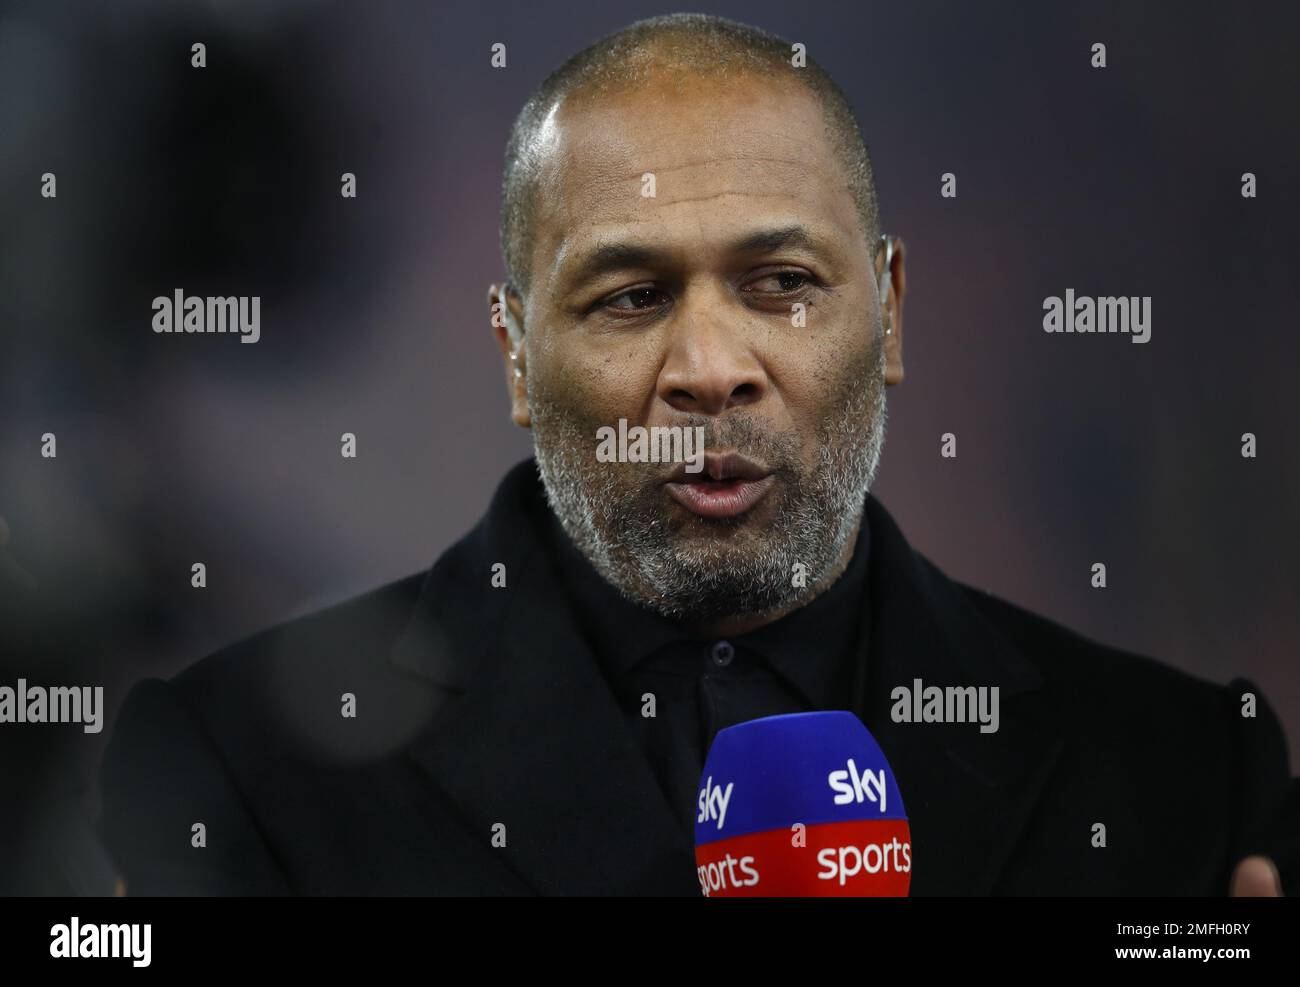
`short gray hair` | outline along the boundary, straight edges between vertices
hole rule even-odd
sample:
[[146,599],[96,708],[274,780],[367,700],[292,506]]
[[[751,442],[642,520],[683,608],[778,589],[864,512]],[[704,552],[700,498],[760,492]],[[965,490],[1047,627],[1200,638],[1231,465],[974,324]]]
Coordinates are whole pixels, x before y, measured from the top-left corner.
[[754,73],[777,76],[784,74],[805,85],[817,99],[825,115],[827,135],[848,176],[868,245],[874,248],[880,233],[878,198],[869,153],[843,91],[810,56],[802,68],[792,67],[792,44],[766,31],[713,15],[675,14],[638,21],[601,39],[576,54],[548,76],[526,101],[512,128],[508,139],[502,187],[500,236],[504,262],[512,287],[522,296],[529,292],[532,212],[540,164],[536,137],[553,107],[576,90],[598,93],[644,80],[658,67],[669,66],[707,75]]

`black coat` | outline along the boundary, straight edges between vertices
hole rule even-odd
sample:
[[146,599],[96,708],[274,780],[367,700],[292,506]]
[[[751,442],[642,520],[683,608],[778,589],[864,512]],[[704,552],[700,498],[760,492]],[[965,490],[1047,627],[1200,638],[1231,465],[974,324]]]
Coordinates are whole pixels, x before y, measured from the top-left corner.
[[[478,526],[423,573],[253,637],[192,666],[170,681],[144,680],[127,697],[105,758],[100,833],[134,894],[698,894],[691,834],[665,798],[577,627],[530,519],[547,509],[532,461],[510,471]],[[1289,778],[1285,740],[1277,718],[1260,697],[1257,717],[1241,716],[1244,679],[1217,686],[1143,657],[1103,646],[979,590],[952,581],[910,546],[880,502],[869,495],[870,692],[862,716],[892,764],[911,821],[914,894],[1225,894],[1231,866],[1249,850],[1274,854],[1291,893],[1300,892],[1300,782]],[[892,722],[889,690],[919,678],[927,685],[999,685],[1001,729]],[[497,562],[506,565],[506,587],[490,585]],[[1093,846],[1094,823],[1106,826],[1106,847]],[[355,697],[355,718],[341,715],[345,693]],[[207,845],[192,846],[200,822]]]

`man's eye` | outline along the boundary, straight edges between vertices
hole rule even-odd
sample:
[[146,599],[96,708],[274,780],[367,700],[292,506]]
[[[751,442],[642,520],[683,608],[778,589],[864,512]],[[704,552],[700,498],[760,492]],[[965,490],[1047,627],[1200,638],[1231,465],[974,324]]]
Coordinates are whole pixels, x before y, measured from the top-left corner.
[[603,307],[611,310],[623,312],[634,312],[643,311],[663,304],[665,297],[664,293],[655,287],[638,287],[622,293],[610,299]]
[[746,286],[744,290],[762,294],[787,294],[795,292],[812,283],[812,277],[804,272],[794,271],[780,271],[766,275],[755,280]]

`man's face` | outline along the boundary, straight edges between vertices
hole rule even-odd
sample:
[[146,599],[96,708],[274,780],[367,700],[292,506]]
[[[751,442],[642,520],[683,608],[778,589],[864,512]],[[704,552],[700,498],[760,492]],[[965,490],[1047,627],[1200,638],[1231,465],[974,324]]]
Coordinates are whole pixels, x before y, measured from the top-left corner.
[[[846,560],[883,440],[885,354],[874,260],[843,170],[827,137],[819,104],[802,87],[743,76],[718,81],[664,73],[620,94],[567,99],[545,127],[521,355],[527,409],[515,415],[534,429],[536,455],[550,502],[569,535],[609,581],[630,597],[666,615],[690,621],[782,611],[796,605]],[[704,472],[683,474],[680,464],[598,460],[598,428],[702,425],[707,453]]]

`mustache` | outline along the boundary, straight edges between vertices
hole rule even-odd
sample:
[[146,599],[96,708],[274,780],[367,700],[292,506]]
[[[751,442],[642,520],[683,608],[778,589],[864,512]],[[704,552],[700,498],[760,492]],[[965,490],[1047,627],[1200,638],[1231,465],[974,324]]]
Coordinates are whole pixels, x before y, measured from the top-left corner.
[[[698,454],[716,465],[720,458],[728,463],[738,462],[745,466],[755,464],[762,467],[762,472],[775,474],[788,479],[797,476],[803,469],[800,456],[801,444],[795,435],[774,430],[770,425],[752,416],[734,416],[724,419],[700,415],[686,415],[675,419],[667,425],[685,430],[702,429],[702,439]],[[656,475],[647,483],[658,483],[680,471],[681,465],[665,473],[661,464],[625,464],[644,468]]]
[[679,422],[686,427],[703,428],[705,450],[734,450],[744,455],[762,458],[774,466],[781,461],[790,459],[792,450],[797,453],[799,443],[792,435],[776,431],[754,416],[736,416],[722,419],[706,416],[692,415]]

